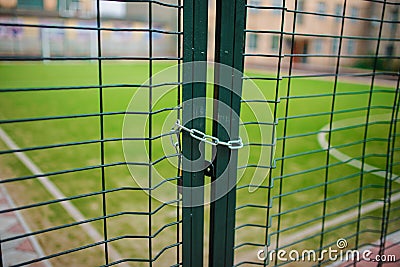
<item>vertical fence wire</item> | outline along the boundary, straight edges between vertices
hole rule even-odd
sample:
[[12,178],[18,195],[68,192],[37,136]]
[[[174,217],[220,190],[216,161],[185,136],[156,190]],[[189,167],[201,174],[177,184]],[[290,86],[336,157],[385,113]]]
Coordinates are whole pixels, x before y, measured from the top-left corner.
[[[336,61],[334,82],[332,94],[330,114],[328,136],[327,140],[328,146],[326,154],[326,167],[325,171],[324,192],[324,199],[322,211],[321,233],[320,244],[321,249],[324,245],[324,240],[325,224],[327,205],[326,199],[328,198],[328,187],[329,173],[330,155],[330,151],[332,135],[332,131],[335,111],[336,97],[338,82],[338,76],[340,68],[340,61],[342,52],[343,42],[343,38],[345,22],[345,18],[347,9],[347,0],[343,0],[342,17],[340,23],[340,29],[339,44],[338,48]],[[359,191],[362,192],[362,190]]]
[[[102,53],[102,40],[101,35],[102,33],[100,29],[101,25],[100,11],[100,1],[96,1],[96,12],[97,40],[98,74],[99,98],[99,109],[100,117],[99,115],[100,131],[100,140],[104,140],[104,121],[103,110],[103,90],[102,86],[103,84],[102,59],[101,61]],[[107,209],[106,194],[107,193],[102,193],[102,202],[103,224],[104,248],[104,255],[105,265],[109,265],[108,246],[107,221]],[[104,165],[105,163],[105,153],[104,142],[100,142],[100,152],[101,174],[101,191],[105,192],[106,188],[106,184],[105,169]]]
[[394,180],[399,178],[393,177],[393,166],[395,150],[396,132],[397,123],[394,123],[398,117],[399,111],[399,95],[400,75],[397,80],[397,84],[396,95],[395,95],[391,117],[392,124],[390,124],[388,140],[387,153],[386,168],[388,171],[385,178],[386,180],[385,184],[384,201],[383,215],[382,215],[384,219],[382,225],[379,247],[379,255],[384,255],[386,249],[391,249],[386,244],[389,224],[391,221],[390,217],[393,191],[393,186]]
[[[289,107],[291,87],[292,78],[291,77],[293,69],[293,62],[294,58],[290,56],[288,75],[287,91],[286,95],[285,112],[284,117],[287,118],[289,113]],[[282,195],[284,187],[284,179],[279,184],[278,205],[278,209],[277,213],[280,214],[282,211]],[[277,230],[275,247],[279,247],[279,241],[281,225],[281,216],[278,216],[277,221]],[[290,53],[294,55],[294,49],[295,35],[292,35],[290,42]],[[293,18],[292,28],[292,32],[296,32],[297,13],[294,13]],[[287,135],[287,129],[288,123],[287,119],[284,119],[283,126],[283,130],[282,135],[285,136]],[[282,150],[281,157],[283,158],[286,152],[286,139],[282,139]],[[281,175],[284,171],[285,161],[282,161],[280,171]],[[294,9],[297,10],[298,8],[298,0],[295,0]],[[276,257],[273,264],[277,265],[278,261]],[[267,244],[268,238],[265,243]],[[270,217],[268,215],[267,219]],[[264,262],[266,263],[268,259]]]
[[[381,41],[382,33],[384,22],[386,6],[386,0],[382,1],[382,9],[380,19],[378,37],[375,54],[372,73],[370,89],[369,91],[368,104],[366,118],[364,134],[364,140],[366,140],[368,136],[370,117],[374,84],[376,77],[377,61],[378,59]],[[360,180],[360,188],[363,188],[363,183],[365,163],[366,149],[366,142],[364,142],[362,149],[362,162]],[[385,182],[384,193],[383,199],[384,201],[383,213],[382,214],[384,217],[385,213],[387,194],[387,182]],[[384,239],[383,235],[387,235],[386,234],[382,225],[381,231],[381,235],[380,240]],[[384,221],[387,220],[382,216],[383,225],[385,225]],[[357,228],[359,228],[359,221],[357,224]],[[360,204],[362,199],[360,194]],[[358,239],[357,241],[356,247],[358,247]],[[359,211],[358,218],[360,218],[360,213]],[[387,174],[386,177],[387,180]],[[358,238],[358,232],[357,235]],[[360,211],[360,207],[359,210]]]
[[[281,74],[283,54],[284,38],[284,34],[286,11],[286,1],[284,0],[282,2],[282,8],[279,10],[281,23],[279,31],[279,38],[278,63],[277,63],[275,87],[273,110],[273,122],[276,122],[278,118],[278,107],[279,101],[278,103],[280,93],[281,85]],[[270,143],[274,144],[277,137],[276,129],[277,128],[273,127],[272,132]],[[271,202],[272,198],[271,191],[273,190],[268,190],[268,194],[267,199],[268,202],[267,207],[273,207]],[[269,223],[271,214],[271,210],[272,209],[268,208],[266,214],[266,227]],[[269,240],[269,228],[267,227],[265,233],[265,244],[268,244]],[[273,186],[273,175],[272,170],[269,174],[269,183],[268,181],[269,186]],[[266,267],[269,263],[268,258],[266,258],[263,263]],[[271,148],[271,160],[274,156],[274,152]]]
[[149,158],[148,176],[149,180],[149,189],[150,187],[148,198],[148,236],[149,234],[148,243],[149,253],[148,257],[149,261],[149,266],[152,267],[153,265],[153,251],[152,228],[152,189],[153,183],[152,181],[153,167],[152,163],[153,159],[152,153],[153,147],[152,136],[153,126],[152,122],[153,116],[153,86],[153,63],[152,59],[153,55],[153,31],[152,33],[153,23],[152,19],[153,17],[152,6],[152,2],[148,2],[148,25],[149,33],[148,37],[149,47],[148,45],[149,53],[149,69],[148,73],[149,81],[149,90],[148,94],[149,102],[149,122],[148,127],[149,153],[150,151]]
[[[181,241],[181,225],[177,223],[176,235],[176,239],[179,245],[176,248],[176,265],[179,266],[181,262],[181,248],[182,250]],[[182,35],[177,35],[177,44],[178,66],[182,65]],[[182,31],[182,9],[178,9],[177,22],[177,31],[180,32]],[[182,91],[182,84],[178,85],[177,100],[177,106],[181,107]],[[176,221],[181,222],[181,201],[179,201],[176,208]],[[178,155],[178,161],[177,176],[180,182],[182,180],[182,176],[180,166],[182,159],[181,160],[182,155]],[[177,80],[180,81],[182,80],[182,72],[181,68],[178,68],[177,75]],[[180,109],[177,113],[177,120],[181,120],[181,114]],[[180,193],[178,189],[176,193],[176,198],[180,200]],[[182,0],[178,0],[178,6],[182,6]],[[179,142],[182,140],[176,140]]]

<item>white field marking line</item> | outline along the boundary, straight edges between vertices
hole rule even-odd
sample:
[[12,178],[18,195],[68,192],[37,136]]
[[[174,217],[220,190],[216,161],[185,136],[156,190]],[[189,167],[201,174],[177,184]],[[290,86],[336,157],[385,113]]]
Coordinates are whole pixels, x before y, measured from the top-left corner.
[[[362,161],[354,159],[334,148],[329,149],[330,156],[331,155],[338,160],[356,168],[361,170],[362,166]],[[377,167],[371,165],[364,162],[364,170],[367,171],[371,174],[378,176],[382,178],[391,177],[396,182],[400,183],[400,179],[396,179],[400,176],[384,171]],[[326,140],[326,136],[329,130],[329,124],[323,127],[318,135],[318,140],[319,144],[323,149],[327,150],[329,145]],[[381,115],[371,116],[370,122],[373,122],[379,120],[379,118],[389,116],[386,114]],[[353,122],[360,118],[353,118],[350,119],[339,121],[340,126],[344,126],[349,120]]]
[[[37,179],[55,199],[62,199],[67,198],[59,189],[56,185],[45,176],[42,176]],[[14,152],[14,155],[35,175],[45,175],[36,164],[23,152]],[[68,213],[76,222],[78,222],[86,220],[82,213],[68,200],[59,202],[59,203]],[[85,232],[96,242],[104,241],[102,235],[89,223],[84,223],[80,225]],[[11,139],[5,131],[0,128],[0,137],[9,148],[13,150],[18,150],[20,149],[16,143]],[[108,244],[108,248],[110,257],[115,261],[122,259],[121,255],[119,254],[111,244]]]
[[[314,234],[321,230],[322,224],[318,223],[302,230],[296,234],[290,235],[290,239],[285,239],[280,242],[280,246],[288,245],[294,241],[292,240],[298,240]],[[363,168],[362,167],[362,162],[358,160],[354,159],[339,151],[336,149],[332,148],[328,151],[331,155],[340,161],[344,162],[349,165],[359,169]],[[325,227],[327,228],[335,226],[355,218],[358,216],[358,208],[348,212],[331,220],[325,221]],[[386,178],[386,172],[388,177],[393,177],[392,180],[396,179],[395,182],[400,182],[397,175],[392,174],[385,171],[375,171],[377,170],[381,170],[377,167],[364,163],[364,170],[370,171],[370,174],[378,176],[382,178]],[[329,130],[329,124],[321,128],[320,132],[318,135],[318,139],[320,146],[324,149],[328,149],[328,143],[326,140],[327,130]],[[380,202],[374,202],[361,207],[360,215],[366,214],[382,207],[384,203]],[[388,116],[388,114],[384,114],[382,115],[371,116],[370,122],[377,121],[379,118]],[[400,201],[400,192],[391,196],[391,202]],[[350,121],[354,122],[356,118],[336,122],[336,125],[340,124],[342,126]]]
[[[40,257],[44,257],[45,255],[40,245],[34,236],[30,235],[32,236],[28,236],[28,238],[32,245],[35,251],[38,255]],[[14,213],[22,227],[25,233],[30,233],[31,231],[29,227],[21,214],[19,210],[18,210],[14,212]],[[1,185],[0,189],[2,190],[2,193],[11,207],[15,209],[16,206],[14,202],[8,193],[5,187]],[[46,267],[52,267],[51,263],[47,260],[42,261]]]
[[[312,235],[320,231],[322,227],[321,223],[314,225],[304,229],[300,232],[296,234],[290,235],[290,240],[283,240],[283,242],[280,242],[280,246],[287,245],[291,243],[295,240],[303,239],[309,235]],[[358,209],[355,209],[333,219],[325,221],[325,228],[332,227],[355,218],[358,216]],[[378,202],[374,202],[361,207],[360,216],[373,211],[382,207],[384,203]],[[400,200],[400,192],[391,196],[391,202],[395,202]]]

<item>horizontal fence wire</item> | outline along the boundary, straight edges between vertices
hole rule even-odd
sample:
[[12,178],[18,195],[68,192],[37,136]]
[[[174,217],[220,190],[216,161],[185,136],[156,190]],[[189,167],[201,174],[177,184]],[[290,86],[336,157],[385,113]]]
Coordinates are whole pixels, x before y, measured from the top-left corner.
[[[42,11],[26,12],[22,6],[14,10],[0,5],[0,74],[3,78],[0,84],[1,103],[0,127],[1,187],[6,195],[15,202],[0,208],[0,220],[12,227],[1,235],[2,266],[28,266],[32,264],[43,266],[147,266],[160,265],[181,266],[180,209],[180,196],[177,192],[161,203],[152,196],[163,190],[168,183],[176,184],[180,178],[175,166],[170,165],[181,155],[171,149],[161,155],[161,143],[176,135],[168,129],[158,129],[161,120],[168,115],[177,118],[179,109],[180,70],[166,81],[152,81],[151,77],[163,68],[181,63],[182,1],[136,1],[123,4],[128,11],[140,10],[141,19],[137,20],[138,14],[121,19],[106,13],[108,8],[118,8],[118,3],[97,0],[88,2],[91,9],[89,17],[82,17],[79,12],[84,12],[84,1],[65,1],[67,6],[79,2],[80,8],[70,18],[48,13],[42,18]],[[151,97],[163,91],[166,86],[172,88],[176,99],[159,104]],[[135,149],[142,146],[146,149],[135,160],[122,155],[122,143]],[[135,129],[133,135],[122,135],[123,119],[132,121],[126,126]],[[134,94],[140,94],[142,106],[137,108],[128,105]],[[16,214],[21,215],[29,227],[19,231],[20,220],[9,221]],[[164,170],[165,180],[156,179],[156,173]],[[169,20],[159,20],[158,15],[165,12]],[[34,246],[26,252],[20,246]]]

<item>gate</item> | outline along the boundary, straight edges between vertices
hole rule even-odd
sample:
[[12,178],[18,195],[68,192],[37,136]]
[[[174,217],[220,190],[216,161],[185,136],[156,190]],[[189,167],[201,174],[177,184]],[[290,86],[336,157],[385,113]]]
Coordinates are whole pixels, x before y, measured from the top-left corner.
[[148,1],[19,0],[0,2],[0,236],[2,266],[278,266],[361,266],[369,262],[398,264],[400,207],[398,119],[400,73],[399,40],[399,2],[386,0],[359,0],[316,1],[292,0]]

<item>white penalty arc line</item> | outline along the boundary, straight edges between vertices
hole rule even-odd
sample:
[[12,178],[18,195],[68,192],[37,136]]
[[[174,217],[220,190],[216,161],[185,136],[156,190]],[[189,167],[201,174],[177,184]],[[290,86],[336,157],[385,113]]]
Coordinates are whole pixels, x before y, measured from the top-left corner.
[[[39,175],[38,180],[51,195],[56,199],[65,199],[66,197],[59,189],[56,185],[45,176],[43,171],[23,152],[14,152],[13,154],[35,175]],[[82,213],[68,200],[60,201],[59,203],[76,222],[81,222],[86,220]],[[104,241],[103,236],[89,223],[80,224],[81,228],[91,237],[93,241],[98,242]],[[14,150],[20,150],[20,148],[9,136],[1,127],[0,130],[0,137],[8,147],[9,149]],[[121,256],[111,244],[108,244],[108,247],[110,258],[115,261],[123,259]]]
[[[398,178],[399,176],[383,170],[375,166],[368,164],[364,162],[364,167],[362,161],[354,159],[334,148],[330,148],[328,153],[338,160],[356,168],[361,170],[362,169],[374,175],[378,176],[382,178],[391,177],[396,182],[400,182]],[[318,135],[318,140],[319,144],[323,149],[328,150],[329,144],[326,139],[326,135],[327,135],[330,127],[328,123],[321,129]],[[346,119],[335,123],[339,123],[343,126],[350,121],[355,121],[360,118],[354,118],[350,119]],[[386,117],[388,115],[386,114],[381,115],[371,116],[370,122],[375,121],[382,117]]]
[[[336,159],[346,164],[361,170],[362,168],[371,174],[382,178],[391,177],[395,182],[400,183],[399,176],[385,171],[375,166],[365,163],[364,164],[364,168],[361,160],[354,159],[334,148],[330,148],[329,153]],[[321,230],[322,224],[318,223],[308,227],[295,234],[290,235],[290,239],[284,239],[280,242],[280,246],[290,245],[295,240],[299,240],[317,233]],[[345,222],[358,217],[359,213],[358,207],[337,217],[330,220],[326,220],[324,226],[327,228],[339,225]],[[328,150],[329,144],[326,139],[329,129],[329,124],[322,127],[318,135],[318,141],[321,148]],[[361,215],[371,212],[380,208],[383,206],[383,202],[373,202],[365,205],[361,207],[360,214]],[[390,196],[391,202],[395,202],[400,200],[400,192]],[[360,118],[351,118],[353,119],[343,120],[335,123],[343,125],[351,121],[354,121]],[[370,122],[377,120],[384,116],[388,117],[387,113],[382,115],[372,116]]]

